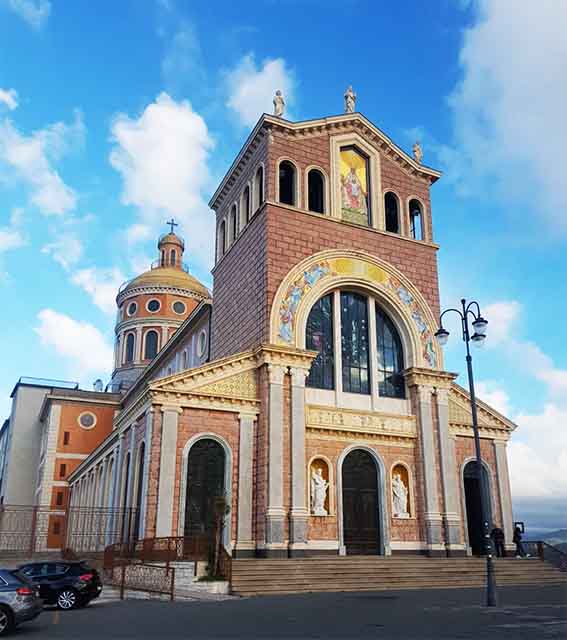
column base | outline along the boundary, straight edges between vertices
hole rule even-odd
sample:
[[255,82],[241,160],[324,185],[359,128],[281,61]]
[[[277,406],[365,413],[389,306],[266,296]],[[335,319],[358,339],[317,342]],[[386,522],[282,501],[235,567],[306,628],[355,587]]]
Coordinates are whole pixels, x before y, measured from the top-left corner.
[[295,513],[292,511],[290,519],[290,550],[293,545],[307,543],[308,515],[306,511],[302,511],[299,513]]
[[278,512],[266,514],[266,528],[265,535],[266,549],[281,546],[283,547],[284,543],[284,536],[285,514],[279,510]]

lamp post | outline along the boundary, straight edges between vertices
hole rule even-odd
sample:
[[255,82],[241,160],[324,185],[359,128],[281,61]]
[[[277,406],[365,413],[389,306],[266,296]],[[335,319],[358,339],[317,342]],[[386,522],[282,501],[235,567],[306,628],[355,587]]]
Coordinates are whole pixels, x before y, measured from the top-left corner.
[[[466,346],[466,357],[472,417],[476,457],[476,468],[480,491],[481,510],[483,526],[482,534],[484,551],[486,558],[486,606],[496,606],[496,595],[493,558],[489,527],[489,513],[487,501],[488,492],[482,467],[482,459],[481,454],[476,402],[470,345],[471,340],[476,345],[481,346],[486,338],[486,331],[488,323],[481,315],[479,305],[475,300],[468,303],[465,299],[461,299],[462,310],[451,308],[444,311],[441,315],[439,321],[439,329],[434,335],[442,347],[448,342],[449,332],[443,327],[442,320],[445,314],[451,312],[457,313],[461,319],[462,331],[462,338]],[[472,325],[474,332],[471,337],[469,326],[469,317],[472,317]]]

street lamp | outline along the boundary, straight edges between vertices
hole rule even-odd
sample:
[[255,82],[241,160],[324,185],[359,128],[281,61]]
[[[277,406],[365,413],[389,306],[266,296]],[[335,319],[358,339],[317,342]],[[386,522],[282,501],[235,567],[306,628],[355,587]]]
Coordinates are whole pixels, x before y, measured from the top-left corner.
[[[466,345],[466,357],[473,428],[475,444],[477,475],[480,489],[481,507],[483,526],[484,555],[486,556],[486,606],[496,606],[496,595],[492,548],[490,536],[487,499],[488,491],[485,481],[485,477],[482,471],[482,462],[473,375],[472,362],[469,345],[471,341],[477,346],[481,346],[486,338],[486,333],[488,322],[481,316],[479,304],[475,301],[467,303],[465,299],[461,299],[462,310],[451,308],[444,311],[441,315],[439,321],[439,329],[434,335],[442,347],[446,344],[450,334],[443,326],[442,321],[444,315],[449,312],[456,312],[461,319],[462,331],[462,338]],[[472,326],[475,332],[470,335],[469,324],[469,316],[472,317]]]

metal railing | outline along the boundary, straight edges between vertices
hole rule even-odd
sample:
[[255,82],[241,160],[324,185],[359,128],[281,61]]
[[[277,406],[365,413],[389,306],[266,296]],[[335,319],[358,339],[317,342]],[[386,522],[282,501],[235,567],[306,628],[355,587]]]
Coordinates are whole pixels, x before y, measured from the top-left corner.
[[543,541],[527,541],[523,543],[523,545],[526,552],[538,558],[542,561],[548,562],[560,570],[560,571],[567,572],[567,554],[558,548]]
[[175,569],[147,563],[134,563],[117,565],[110,571],[105,571],[105,583],[120,589],[120,599],[124,600],[126,590],[135,591],[139,591],[170,596],[170,600],[174,600],[175,586]]

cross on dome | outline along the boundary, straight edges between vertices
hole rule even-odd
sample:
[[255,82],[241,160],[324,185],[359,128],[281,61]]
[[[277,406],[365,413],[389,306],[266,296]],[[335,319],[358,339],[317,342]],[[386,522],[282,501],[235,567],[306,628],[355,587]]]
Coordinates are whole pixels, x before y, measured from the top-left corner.
[[170,221],[166,221],[166,225],[170,225],[171,229],[170,228],[170,233],[174,234],[174,227],[176,227],[180,225],[174,221],[173,217]]

